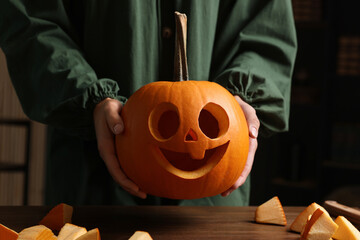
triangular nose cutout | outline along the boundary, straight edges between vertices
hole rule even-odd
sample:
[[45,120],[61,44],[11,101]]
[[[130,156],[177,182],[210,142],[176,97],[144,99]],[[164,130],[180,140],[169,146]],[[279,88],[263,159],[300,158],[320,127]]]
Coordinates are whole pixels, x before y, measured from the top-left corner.
[[185,138],[185,141],[196,141],[198,140],[197,135],[193,129],[190,129],[187,134]]

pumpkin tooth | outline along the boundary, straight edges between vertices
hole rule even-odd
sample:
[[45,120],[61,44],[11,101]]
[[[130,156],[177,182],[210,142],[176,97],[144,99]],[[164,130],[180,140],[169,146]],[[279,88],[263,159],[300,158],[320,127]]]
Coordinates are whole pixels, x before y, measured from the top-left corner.
[[204,161],[204,159],[208,159],[210,157],[206,156],[206,152],[210,151],[212,149],[208,150],[205,150],[200,148],[196,148],[189,151],[189,155],[190,154],[192,160],[195,161]]
[[202,159],[194,159],[191,154],[187,153],[177,152],[161,148],[159,148],[165,159],[174,167],[180,170],[185,171],[194,171],[202,168],[210,164],[214,166],[211,167],[215,167],[218,162],[220,161],[228,146],[229,142],[226,143],[215,148],[209,149],[204,151],[204,155]]
[[176,168],[185,171],[193,171],[205,166],[209,158],[213,155],[216,150],[217,149],[206,150],[203,158],[201,159],[193,159],[191,155],[189,153],[185,153],[177,152],[160,148],[161,151],[168,162]]

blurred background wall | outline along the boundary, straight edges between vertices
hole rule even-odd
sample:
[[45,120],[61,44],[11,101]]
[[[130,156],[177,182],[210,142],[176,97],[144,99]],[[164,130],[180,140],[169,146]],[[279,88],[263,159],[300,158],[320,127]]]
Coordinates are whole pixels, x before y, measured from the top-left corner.
[[292,0],[294,16],[296,24],[298,43],[298,50],[292,82],[290,125],[289,132],[278,134],[268,139],[259,139],[259,147],[252,173],[252,204],[258,204],[266,200],[274,195],[278,195],[282,202],[287,205],[306,205],[315,201],[319,202],[331,198],[350,205],[360,207],[360,121],[358,117],[360,110],[359,100],[360,82],[360,18],[357,1],[345,0]]
[[29,120],[22,111],[21,106],[12,85],[8,74],[5,57],[0,48],[0,205],[39,205],[43,204],[44,172],[45,143],[46,127],[43,125]]
[[[357,1],[347,0],[292,0],[298,39],[298,53],[292,83],[290,126],[289,132],[275,135],[269,138],[259,138],[259,146],[251,176],[252,180],[251,205],[257,205],[277,194],[284,205],[307,205],[314,201],[321,202],[328,198],[334,198],[345,204],[360,206],[360,121],[357,117],[360,110],[359,98],[360,82],[360,17],[357,6]],[[8,76],[5,57],[0,50],[0,205],[20,205],[25,203],[33,205],[43,204],[45,139],[46,131],[45,126],[28,120],[22,111]],[[29,162],[28,168],[26,164],[27,158]]]

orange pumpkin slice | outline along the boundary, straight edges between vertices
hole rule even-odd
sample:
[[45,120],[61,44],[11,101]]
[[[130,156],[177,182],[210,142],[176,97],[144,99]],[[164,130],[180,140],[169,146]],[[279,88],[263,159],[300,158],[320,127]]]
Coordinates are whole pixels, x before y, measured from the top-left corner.
[[68,223],[66,223],[61,229],[58,236],[58,240],[74,240],[86,233],[88,233],[87,232],[86,228],[78,226]]
[[96,229],[93,229],[82,235],[75,240],[101,240],[100,235],[99,229],[98,228],[94,228]]
[[353,224],[343,216],[339,216],[335,219],[335,223],[339,226],[337,230],[333,235],[332,237],[335,239],[339,239],[339,240],[343,239],[350,240],[360,240],[360,234],[359,230],[357,230]]
[[278,197],[276,196],[271,199],[257,207],[257,208],[255,212],[255,221],[259,223],[264,223],[280,225],[286,226],[287,222],[285,214],[281,203]]
[[328,214],[326,210],[322,207],[316,203],[315,202],[311,204],[308,207],[300,213],[293,222],[290,227],[290,231],[291,230],[295,232],[301,233],[308,220],[309,216],[310,216],[319,208],[323,210],[323,212],[327,213]]
[[63,227],[65,223],[71,223],[72,215],[73,211],[73,207],[69,205],[62,203],[61,203],[50,210],[48,214],[38,223],[45,226],[53,230],[60,231],[62,227]]
[[58,239],[56,237],[50,229],[43,225],[37,225],[27,228],[23,229],[19,234],[17,240],[54,240]]
[[144,231],[137,231],[128,239],[131,240],[153,240],[149,233]]
[[18,233],[11,229],[1,224],[0,225],[0,239],[3,240],[3,239],[6,240],[17,240],[18,236]]
[[307,222],[301,234],[300,240],[312,240],[327,239],[331,239],[332,235],[334,234],[338,227],[338,226],[327,213],[322,210],[323,209],[318,208],[312,215],[308,221]]

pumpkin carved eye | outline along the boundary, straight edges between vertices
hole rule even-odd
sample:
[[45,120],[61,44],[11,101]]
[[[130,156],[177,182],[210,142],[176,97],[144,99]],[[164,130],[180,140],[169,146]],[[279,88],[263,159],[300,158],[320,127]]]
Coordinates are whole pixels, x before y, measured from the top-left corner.
[[212,139],[218,138],[227,132],[229,125],[229,119],[226,112],[225,111],[222,107],[214,103],[209,103],[200,111],[198,122],[199,122],[199,126],[202,132],[208,137]]
[[168,110],[163,113],[162,113],[158,122],[158,129],[159,133],[163,139],[167,139],[171,137],[176,133],[179,126],[179,117],[176,111],[170,110]]
[[199,116],[199,126],[202,132],[208,137],[212,139],[218,137],[219,131],[219,127],[218,122],[214,116],[207,110],[206,109],[202,109]]
[[166,140],[170,138],[175,135],[179,127],[180,123],[179,115],[176,106],[170,103],[164,103],[160,104],[151,112],[149,120],[149,127],[150,131],[155,138],[159,140]]

